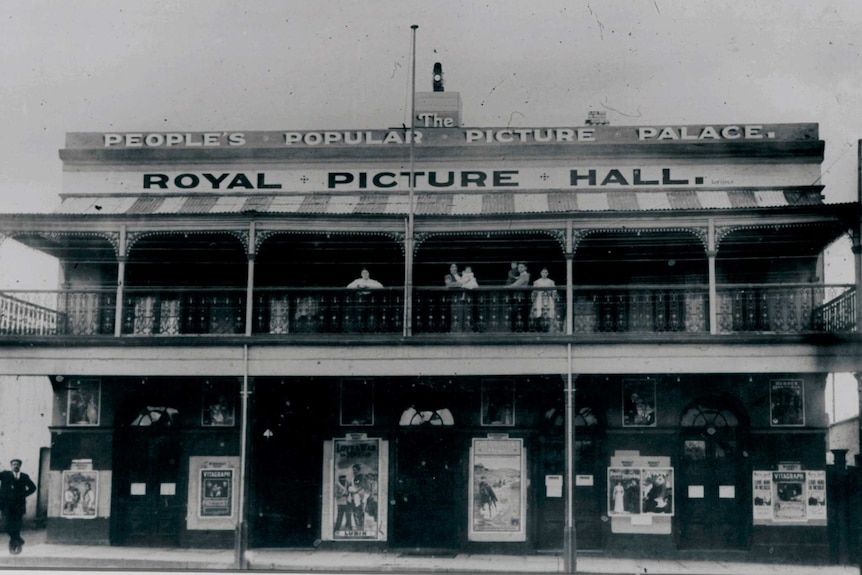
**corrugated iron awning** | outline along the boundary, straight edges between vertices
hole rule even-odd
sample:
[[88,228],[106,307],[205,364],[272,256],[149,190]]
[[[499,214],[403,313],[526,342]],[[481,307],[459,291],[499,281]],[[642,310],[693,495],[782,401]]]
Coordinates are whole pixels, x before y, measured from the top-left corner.
[[[746,190],[598,191],[495,192],[479,193],[415,193],[415,215],[457,216],[591,212],[614,212],[758,208],[819,205],[823,203],[820,193],[822,187],[816,186],[809,189]],[[106,214],[113,215],[251,213],[334,215],[391,215],[408,214],[409,201],[407,194],[347,194],[316,193],[289,195],[228,195],[198,194],[178,196],[77,196],[64,198],[55,214]]]

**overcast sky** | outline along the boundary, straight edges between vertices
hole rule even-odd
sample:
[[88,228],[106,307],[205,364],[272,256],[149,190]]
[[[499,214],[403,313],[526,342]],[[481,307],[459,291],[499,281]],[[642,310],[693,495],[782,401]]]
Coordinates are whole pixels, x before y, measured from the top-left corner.
[[135,0],[2,0],[0,17],[0,212],[50,211],[58,202],[62,166],[57,155],[70,131],[155,131],[384,128],[406,122],[409,109],[410,24],[417,24],[417,89],[431,90],[430,73],[435,60],[443,63],[447,90],[462,93],[464,124],[478,126],[581,126],[589,109],[606,110],[612,124],[687,124],[817,122],[828,147],[823,180],[829,201],[856,200],[856,143],[862,135],[862,66],[858,34],[862,20],[862,1],[718,1],[683,0],[551,1],[435,1],[209,0],[181,1]]

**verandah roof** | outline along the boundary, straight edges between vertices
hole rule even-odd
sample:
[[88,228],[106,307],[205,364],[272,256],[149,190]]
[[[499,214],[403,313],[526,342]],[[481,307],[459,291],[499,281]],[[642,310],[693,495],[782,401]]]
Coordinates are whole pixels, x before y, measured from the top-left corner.
[[[414,214],[419,215],[455,216],[594,212],[746,209],[822,205],[821,185],[802,188],[778,189],[636,191],[632,190],[586,191],[561,191],[442,193],[415,193]],[[387,194],[314,193],[310,194],[222,194],[82,196],[65,197],[54,214],[97,214],[110,215],[251,213],[339,215],[396,215],[408,213],[409,196],[403,193]]]

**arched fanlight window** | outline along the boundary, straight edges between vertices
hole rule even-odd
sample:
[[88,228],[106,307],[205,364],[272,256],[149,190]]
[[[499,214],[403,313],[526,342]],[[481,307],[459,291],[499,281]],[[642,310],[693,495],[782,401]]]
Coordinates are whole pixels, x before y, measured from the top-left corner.
[[680,425],[683,427],[692,428],[703,428],[712,429],[729,427],[734,428],[739,426],[739,421],[735,414],[728,410],[722,408],[698,404],[689,408],[682,416]]
[[448,408],[421,411],[412,406],[406,410],[402,414],[399,421],[399,426],[421,426],[425,425],[438,426],[450,426],[454,425],[454,419],[451,412]]
[[724,405],[720,399],[715,398],[697,402],[688,407],[683,413],[680,420],[680,424],[684,431],[683,452],[683,459],[688,462],[703,462],[714,461],[736,457],[741,453],[738,443],[738,435],[740,424],[738,416]]
[[[591,407],[587,406],[578,409],[574,415],[574,423],[575,427],[591,428],[598,425],[598,419]],[[563,427],[565,422],[565,408],[555,407],[545,411],[544,418],[546,425],[553,427]]]
[[173,408],[160,406],[144,406],[133,420],[130,425],[134,427],[171,427],[177,425],[179,418],[179,414],[178,410]]

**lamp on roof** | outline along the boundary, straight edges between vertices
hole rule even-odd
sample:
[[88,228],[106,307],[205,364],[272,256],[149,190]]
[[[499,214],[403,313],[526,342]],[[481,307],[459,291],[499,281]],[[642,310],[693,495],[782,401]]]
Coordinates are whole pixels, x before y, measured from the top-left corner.
[[433,92],[443,92],[444,90],[443,77],[442,64],[438,62],[434,64],[432,77],[433,83]]

